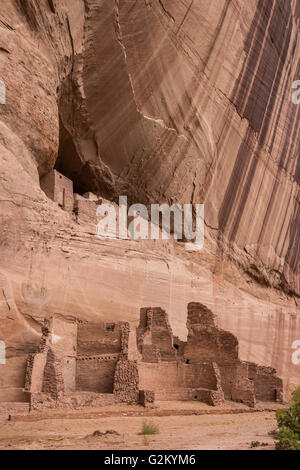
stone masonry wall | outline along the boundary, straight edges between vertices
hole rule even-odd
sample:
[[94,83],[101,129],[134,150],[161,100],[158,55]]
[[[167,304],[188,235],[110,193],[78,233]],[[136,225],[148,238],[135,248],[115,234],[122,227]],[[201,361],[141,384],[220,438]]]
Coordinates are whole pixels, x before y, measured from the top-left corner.
[[96,201],[92,201],[85,198],[76,194],[75,197],[74,206],[74,210],[77,217],[77,221],[81,223],[87,223],[91,224],[92,222],[95,226],[97,224],[97,220],[96,213],[98,205]]
[[[139,363],[140,389],[154,389],[157,399],[196,399],[195,397],[206,397],[205,402],[212,401],[221,402],[224,398],[245,403],[250,406],[255,406],[257,400],[268,401],[282,401],[282,380],[276,376],[276,370],[246,363],[239,360],[238,342],[234,335],[217,327],[215,315],[202,303],[189,303],[187,319],[188,337],[186,343],[180,342],[175,337],[170,341],[171,333],[166,314],[160,309],[142,309],[140,324],[138,330],[138,346],[143,356],[143,362]],[[169,356],[169,360],[164,361],[160,356],[166,344],[172,344],[172,349],[175,353],[175,357]],[[205,390],[216,392],[213,398],[212,393],[207,394]]]
[[118,356],[102,356],[97,357],[81,357],[76,359],[76,391],[88,391],[100,393],[113,393],[113,388],[115,372]]
[[121,327],[119,324],[111,323],[88,323],[84,324],[78,324],[77,337],[77,355],[80,356],[114,354],[121,352]]
[[72,180],[69,179],[55,170],[52,170],[42,178],[40,182],[41,188],[49,198],[58,203],[61,208],[69,212],[72,212],[74,207],[73,184]]
[[238,360],[238,342],[234,335],[228,332],[222,330],[216,327],[214,314],[204,305],[196,303],[192,303],[188,305],[188,317],[187,321],[188,335],[187,343],[184,349],[184,356],[185,360],[190,362],[213,361],[219,364]]
[[266,401],[272,401],[283,402],[283,380],[276,376],[276,372],[275,369],[268,367],[258,366],[255,364],[248,364],[248,374],[251,379],[254,380],[254,387],[255,395],[257,400]]
[[139,351],[143,354],[143,360],[147,362],[150,357],[153,363],[155,360],[170,361],[175,360],[175,351],[173,345],[173,335],[171,327],[169,323],[167,313],[163,310],[159,308],[147,308],[141,310],[140,324],[137,330],[137,334]]
[[6,364],[1,364],[0,369],[0,402],[22,402],[26,400],[24,393],[24,388],[26,368],[27,358],[26,356],[18,356],[16,357],[6,357]]
[[54,351],[49,350],[47,354],[47,360],[46,365],[44,371],[43,392],[49,395],[53,399],[57,400],[64,395],[64,387],[63,366],[62,359],[57,357],[53,352]]
[[176,391],[175,399],[181,396],[183,400],[186,399],[188,389],[205,389],[217,391],[221,389],[221,383],[220,374],[217,365],[212,363],[194,364],[188,364],[172,362],[170,363],[162,362],[158,364],[141,362],[139,366],[140,389],[150,389],[155,391],[156,395],[161,394],[163,390],[172,400],[172,395]]

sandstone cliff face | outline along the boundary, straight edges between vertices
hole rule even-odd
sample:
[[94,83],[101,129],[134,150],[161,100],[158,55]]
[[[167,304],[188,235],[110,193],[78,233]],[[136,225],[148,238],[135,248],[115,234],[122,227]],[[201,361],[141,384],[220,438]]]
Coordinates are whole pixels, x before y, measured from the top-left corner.
[[[25,355],[34,350],[39,341],[41,324],[45,315],[57,313],[70,318],[129,320],[137,323],[140,306],[160,306],[168,311],[175,334],[185,339],[186,303],[195,300],[204,303],[217,313],[220,326],[233,332],[239,339],[242,359],[273,366],[284,379],[286,393],[299,383],[300,369],[291,363],[292,343],[300,338],[299,301],[299,157],[300,107],[292,104],[292,82],[300,77],[299,0],[213,0],[138,0],[2,0],[0,19],[0,72],[7,89],[7,104],[0,106],[0,301],[0,339],[6,339],[8,356]],[[111,200],[126,193],[131,201],[149,204],[153,202],[205,203],[206,221],[206,242],[204,252],[189,254],[178,244],[164,242],[100,241],[94,237],[95,227],[76,223],[73,217],[59,209],[40,189],[39,179],[54,166],[73,180],[76,192],[93,191]],[[1,370],[0,386],[16,387],[15,377],[8,383],[4,376],[11,368],[9,362]]]

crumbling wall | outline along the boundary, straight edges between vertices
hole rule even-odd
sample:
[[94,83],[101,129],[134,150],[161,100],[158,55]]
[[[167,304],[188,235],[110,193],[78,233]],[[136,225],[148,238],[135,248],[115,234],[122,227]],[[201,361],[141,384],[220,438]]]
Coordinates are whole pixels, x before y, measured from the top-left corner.
[[78,357],[76,363],[76,391],[87,391],[101,393],[113,393],[113,388],[115,372],[118,356],[100,356],[96,357]]
[[62,370],[64,381],[65,392],[70,392],[75,391],[76,385],[76,366],[77,344],[77,324],[74,322],[67,322],[53,316],[48,322],[48,326],[45,331],[48,338],[48,343],[54,355],[61,359]]
[[76,389],[76,357],[63,357],[62,360],[63,374],[64,380],[65,392],[74,392]]
[[121,352],[121,325],[116,323],[85,323],[81,324],[78,324],[77,337],[77,356],[90,356],[110,354],[116,354]]
[[25,390],[32,393],[39,393],[43,391],[44,375],[45,368],[47,360],[47,351],[43,352],[29,355],[27,361],[26,375],[25,384]]
[[151,407],[154,405],[155,401],[155,395],[154,391],[142,390],[140,390],[139,393],[139,404],[145,407]]
[[77,324],[63,321],[53,317],[45,320],[42,330],[42,337],[37,352],[34,354],[29,355],[27,362],[25,388],[32,408],[37,409],[40,407],[55,406],[56,402],[63,399],[65,393],[71,391],[75,390],[75,364],[77,333]]
[[151,344],[144,344],[142,348],[142,357],[144,362],[149,363],[159,363],[161,360],[161,356],[159,348],[156,347]]
[[222,389],[224,393],[225,399],[230,400],[232,399],[232,390],[236,381],[237,371],[237,365],[238,365],[237,361],[234,362],[218,364],[221,376],[221,383]]
[[254,381],[249,379],[249,375],[248,364],[241,361],[236,367],[236,373],[235,378],[231,392],[231,399],[234,401],[243,403],[253,408],[256,404],[256,399],[254,385]]
[[49,395],[53,400],[59,400],[64,394],[65,389],[64,388],[63,365],[62,359],[56,356],[50,348],[47,353],[47,359],[44,371],[43,392]]
[[159,392],[163,390],[168,390],[177,388],[184,387],[184,369],[181,364],[175,362],[167,363],[169,362],[151,363],[142,362],[138,364],[139,372],[139,383],[140,389],[149,390],[154,390],[155,392]]
[[187,342],[181,341],[179,337],[175,336],[173,338],[173,346],[175,351],[175,355],[177,360],[184,360],[184,350],[186,343]]
[[[76,363],[76,391],[89,391],[101,393],[114,393],[119,397],[121,401],[132,401],[132,395],[134,395],[134,402],[136,402],[136,389],[130,384],[126,385],[126,381],[133,377],[133,380],[137,379],[134,374],[132,365],[138,357],[135,332],[128,322],[120,322],[117,324],[108,323],[92,324],[82,324],[78,325],[78,345],[77,349],[78,355]],[[87,353],[94,354],[88,357]]]
[[181,389],[177,391],[185,394],[184,389],[195,389],[199,388],[215,390],[216,391],[221,389],[221,379],[219,370],[217,365],[213,363],[185,364],[181,362],[170,362],[172,363],[162,362],[158,364],[141,362],[139,365],[140,389],[151,389],[158,393],[159,393],[163,390],[172,390]]
[[270,367],[258,366],[256,364],[248,363],[248,372],[249,376],[254,382],[254,387],[256,399],[262,401],[270,401],[283,402],[283,380],[276,376],[276,370]]
[[[132,337],[130,342],[131,331],[130,324],[127,322],[119,322],[121,334],[120,337],[120,355],[121,353],[123,359],[128,359],[130,354],[132,354],[132,346],[133,348]],[[129,351],[129,347],[130,345],[130,349]]]
[[98,205],[96,201],[90,200],[77,194],[75,194],[74,199],[74,210],[77,217],[77,221],[83,223],[92,223],[96,225],[97,221],[97,218],[96,213]]
[[121,329],[122,329],[121,342],[121,355],[129,360],[141,361],[142,359],[141,355],[138,350],[137,345],[137,330],[135,326],[127,322],[122,322]]
[[188,364],[182,364],[181,367],[183,367],[184,373],[184,387],[189,388],[201,388],[213,390],[219,390],[221,387],[220,371],[216,363],[211,363]]
[[[121,336],[121,352],[116,366],[113,387],[115,397],[117,401],[135,404],[139,403],[140,398],[139,395],[139,375],[137,358],[140,358],[137,348],[137,338],[133,331],[133,329],[128,322],[120,322]],[[144,401],[146,402],[148,396],[147,393],[144,397]]]
[[173,335],[171,327],[168,320],[168,316],[166,312],[160,308],[147,308],[141,309],[140,316],[140,324],[137,330],[138,346],[139,350],[141,353],[145,362],[169,361],[175,360],[175,351],[173,345]]
[[25,388],[27,399],[30,403],[31,409],[38,409],[47,407],[51,408],[55,407],[63,400],[65,392],[64,380],[63,363],[62,358],[57,357],[51,349],[48,347],[45,351],[33,354],[28,357],[26,375]]
[[253,408],[257,401],[282,401],[282,380],[277,377],[274,369],[259,366],[255,364],[241,361],[238,356],[238,342],[233,335],[217,327],[214,314],[202,304],[194,303],[188,305],[188,315],[187,319],[188,335],[186,343],[173,336],[166,312],[159,308],[142,309],[139,327],[136,329],[127,322],[111,323],[90,323],[86,322],[70,323],[54,318],[47,320],[43,328],[43,335],[37,353],[29,356],[26,377],[26,389],[30,395],[31,406],[37,408],[43,406],[83,406],[87,403],[107,403],[106,395],[110,395],[109,401],[132,403],[140,403],[146,406],[153,404],[154,396],[158,400],[198,400],[214,406],[224,403],[224,398],[244,403]]
[[41,188],[45,193],[48,197],[58,204],[61,208],[69,212],[72,212],[74,207],[73,184],[72,180],[69,179],[55,170],[52,170],[42,178],[40,182]]
[[26,369],[27,356],[21,356],[17,357],[12,357],[6,358],[6,363],[0,366],[0,402],[23,402],[27,399],[24,395],[24,389]]
[[226,399],[242,402],[250,406],[255,406],[257,400],[270,401],[282,401],[282,381],[277,377],[274,369],[266,368],[262,368],[256,365],[240,361],[238,351],[238,342],[234,335],[226,331],[219,329],[216,325],[216,317],[207,307],[199,303],[190,303],[188,306],[188,316],[187,320],[188,336],[186,345],[184,347],[184,357],[187,362],[192,363],[200,363],[205,360],[212,361],[219,366],[221,387]]
[[82,323],[77,325],[77,349],[76,372],[76,391],[87,391],[101,393],[113,393],[114,381],[116,366],[118,360],[121,353],[124,352],[124,357],[128,357],[129,331],[130,333],[129,323]]
[[190,363],[194,363],[212,361],[219,364],[238,360],[238,342],[235,336],[229,332],[224,331],[218,328],[215,323],[215,315],[205,306],[199,303],[189,303],[188,308],[187,326],[188,332],[187,344],[184,349],[184,359]]
[[258,366],[257,364],[238,361],[234,363],[220,365],[222,389],[224,390],[225,398],[245,403],[251,406],[255,406],[256,402],[259,401],[283,402],[283,380],[276,376],[276,370],[269,367]]
[[49,320],[49,328],[51,335],[51,347],[55,354],[59,356],[70,357],[75,357],[77,353],[77,324],[74,322],[68,322],[54,317]]

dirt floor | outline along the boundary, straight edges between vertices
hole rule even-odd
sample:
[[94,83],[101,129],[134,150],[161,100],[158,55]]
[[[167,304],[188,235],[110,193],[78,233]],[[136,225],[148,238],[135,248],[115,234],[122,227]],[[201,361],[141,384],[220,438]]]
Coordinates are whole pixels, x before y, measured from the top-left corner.
[[[128,414],[139,413],[140,407],[131,407],[124,405],[119,405],[120,416],[97,417],[89,419],[75,417],[80,412],[72,411],[72,418],[67,419],[60,417],[61,412],[57,411],[52,414],[57,419],[43,419],[43,413],[36,413],[34,421],[22,421],[22,416],[18,415],[16,421],[9,421],[3,416],[0,420],[0,450],[23,449],[27,450],[50,449],[76,449],[135,450],[139,449],[156,450],[236,450],[241,449],[246,450],[255,449],[267,450],[274,449],[274,440],[270,434],[276,427],[275,413],[271,411],[260,411],[248,413],[243,405],[236,405],[232,407],[233,413],[223,414],[179,416],[128,416]],[[162,403],[157,409],[158,413],[162,410],[169,410],[172,414],[171,405],[175,413],[179,410],[193,410],[203,412],[207,405],[199,404],[195,410],[195,404],[171,403]],[[144,420],[157,425],[160,434],[144,436],[140,434]],[[108,406],[105,413],[109,414],[112,409]],[[117,407],[113,407],[114,413]]]

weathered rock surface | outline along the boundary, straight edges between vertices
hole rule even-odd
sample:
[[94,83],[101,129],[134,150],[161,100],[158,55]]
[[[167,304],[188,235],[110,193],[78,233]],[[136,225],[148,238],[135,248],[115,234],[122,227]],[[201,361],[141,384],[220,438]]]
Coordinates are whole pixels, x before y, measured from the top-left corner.
[[[0,366],[0,387],[17,389],[22,383],[24,357],[35,349],[39,342],[41,325],[45,316],[53,313],[72,318],[138,321],[140,307],[160,306],[169,312],[174,333],[184,340],[186,333],[186,303],[199,300],[217,313],[219,326],[232,332],[239,339],[241,359],[276,368],[278,375],[285,379],[285,391],[289,392],[300,382],[300,367],[291,362],[293,340],[300,340],[299,277],[299,107],[292,104],[292,82],[300,77],[299,0],[237,0],[186,0],[140,0],[136,2],[125,0],[2,0],[0,19],[0,77],[7,87],[7,104],[0,106],[0,338],[6,340],[8,359],[6,366]],[[111,200],[126,193],[133,202],[147,203],[154,202],[205,203],[207,231],[204,252],[188,254],[180,244],[163,242],[101,241],[95,238],[95,226],[77,223],[73,216],[63,211],[41,191],[38,180],[54,166],[73,180],[76,192],[92,191]]]

